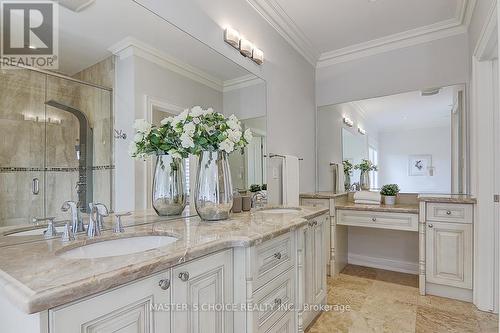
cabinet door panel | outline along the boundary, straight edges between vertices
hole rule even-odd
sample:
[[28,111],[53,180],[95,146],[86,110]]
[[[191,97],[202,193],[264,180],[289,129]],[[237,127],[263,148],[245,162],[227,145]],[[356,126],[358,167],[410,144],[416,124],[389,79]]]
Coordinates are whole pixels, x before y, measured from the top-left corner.
[[172,332],[201,333],[221,333],[232,332],[232,313],[223,311],[213,307],[232,303],[232,251],[226,251],[217,254],[211,255],[201,259],[186,263],[173,269],[172,298],[173,305],[182,307],[187,305],[187,310],[177,311],[172,311]]
[[426,265],[426,279],[428,282],[462,288],[472,289],[472,225],[468,224],[433,222],[427,224],[426,245],[427,254]]
[[54,333],[66,333],[70,332],[93,333],[170,333],[170,313],[167,308],[170,303],[170,287],[166,291],[159,286],[159,280],[170,279],[170,270],[93,297],[69,305],[56,308],[49,311],[49,332]]

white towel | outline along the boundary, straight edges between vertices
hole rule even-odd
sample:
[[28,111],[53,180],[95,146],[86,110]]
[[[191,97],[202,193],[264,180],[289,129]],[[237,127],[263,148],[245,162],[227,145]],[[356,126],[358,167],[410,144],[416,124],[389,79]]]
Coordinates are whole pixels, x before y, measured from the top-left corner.
[[372,205],[380,205],[380,202],[373,201],[367,200],[355,200],[355,204]]
[[359,200],[376,202],[380,203],[381,199],[381,194],[378,192],[363,191],[359,191],[354,194],[354,201]]
[[283,205],[288,206],[299,206],[299,161],[298,157],[286,155],[283,161],[283,187],[282,191],[283,195]]

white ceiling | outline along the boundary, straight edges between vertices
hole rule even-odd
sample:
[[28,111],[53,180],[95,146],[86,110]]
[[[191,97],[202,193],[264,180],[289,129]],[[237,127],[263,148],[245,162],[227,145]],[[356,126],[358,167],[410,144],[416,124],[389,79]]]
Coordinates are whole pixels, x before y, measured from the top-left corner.
[[437,95],[422,97],[420,91],[404,93],[395,95],[364,100],[351,103],[354,108],[361,112],[367,123],[373,128],[379,132],[425,128],[451,126],[451,111],[453,106],[455,86],[442,88]]
[[368,0],[277,0],[278,3],[311,41],[316,50],[322,53],[369,41],[390,35],[451,19],[455,17],[457,9],[464,0],[380,0],[372,2]]
[[474,8],[476,0],[310,0],[248,0],[260,14],[266,18],[277,30],[288,41],[313,64],[321,68],[321,63],[327,61],[345,61],[345,56],[376,48],[385,47],[377,52],[384,52],[389,44],[405,42],[401,47],[406,46],[410,43],[419,43],[452,35],[465,32]]
[[60,6],[59,47],[60,72],[71,75],[106,58],[111,54],[109,48],[129,37],[142,43],[153,47],[159,52],[169,56],[198,69],[222,81],[232,80],[250,74],[245,69],[211,49],[207,46],[179,29],[130,0],[100,0],[79,12],[74,12]]

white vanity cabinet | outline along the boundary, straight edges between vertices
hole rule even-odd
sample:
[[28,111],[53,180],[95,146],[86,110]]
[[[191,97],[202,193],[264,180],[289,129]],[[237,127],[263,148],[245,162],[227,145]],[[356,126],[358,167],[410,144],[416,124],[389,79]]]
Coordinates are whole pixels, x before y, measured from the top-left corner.
[[228,250],[206,257],[202,260],[196,260],[172,268],[172,305],[188,305],[188,311],[172,310],[172,332],[199,333],[228,333],[233,332],[233,319],[232,312],[221,310],[209,305],[216,305],[231,304],[233,300],[232,293],[233,288],[232,251]]
[[228,333],[233,332],[232,312],[214,311],[202,308],[202,305],[231,303],[233,286],[232,273],[232,250],[221,252],[188,262],[147,278],[81,301],[49,310],[49,333],[67,333],[71,332],[92,333],[165,333],[173,332],[198,333]]
[[329,224],[329,216],[322,216],[310,221],[300,232],[298,253],[301,264],[298,269],[299,279],[299,301],[300,307],[305,310],[298,313],[301,317],[302,325],[303,329],[307,328],[315,317],[320,313],[319,309],[314,305],[326,304],[327,288],[327,275],[326,268],[327,258],[324,250],[327,243]]
[[325,247],[324,246],[327,263],[327,274],[333,277],[340,273],[347,264],[348,251],[347,250],[347,234],[348,230],[347,226],[339,225],[335,207],[337,202],[346,200],[347,195],[337,194],[339,195],[334,195],[330,198],[321,198],[301,197],[301,206],[321,207],[328,208],[329,210],[328,224],[326,232],[327,235]]
[[473,277],[473,204],[439,203],[422,203],[426,212],[421,212],[421,216],[425,218],[425,293],[468,301],[472,299]]
[[159,304],[169,305],[171,302],[170,269],[139,281],[126,285],[96,296],[92,296],[84,300],[49,310],[49,333],[68,333],[72,332],[87,333],[155,333],[170,332],[170,313],[168,308],[163,311],[151,311],[150,307]]

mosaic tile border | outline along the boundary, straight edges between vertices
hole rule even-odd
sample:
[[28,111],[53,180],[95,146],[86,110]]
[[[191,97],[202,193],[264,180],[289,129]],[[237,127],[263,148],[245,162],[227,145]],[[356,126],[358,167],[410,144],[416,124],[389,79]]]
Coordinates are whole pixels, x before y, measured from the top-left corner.
[[[86,170],[86,168],[81,168],[77,167],[73,168],[53,167],[43,168],[38,168],[16,167],[0,167],[0,173],[26,172],[76,172],[82,170]],[[101,166],[93,166],[92,169],[93,171],[104,170],[114,170],[116,166],[112,165],[105,165]]]

